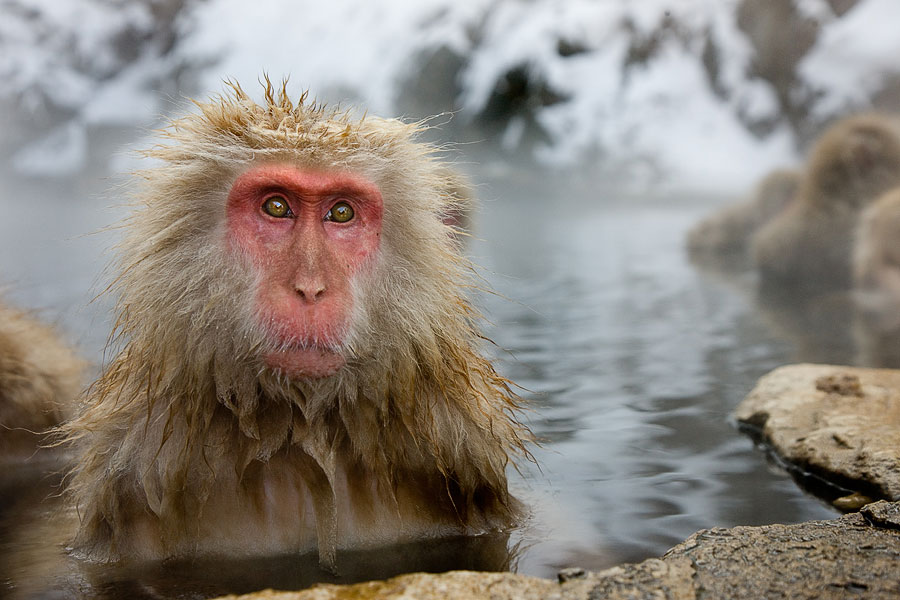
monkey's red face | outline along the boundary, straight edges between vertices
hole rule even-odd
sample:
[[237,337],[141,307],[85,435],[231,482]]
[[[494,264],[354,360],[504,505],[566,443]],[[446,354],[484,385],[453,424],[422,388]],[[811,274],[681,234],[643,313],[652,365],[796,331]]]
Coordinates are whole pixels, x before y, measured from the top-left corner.
[[291,377],[316,378],[331,375],[345,363],[340,348],[349,329],[352,309],[352,280],[378,251],[382,226],[382,198],[377,186],[367,179],[353,173],[313,171],[280,164],[254,167],[238,177],[229,194],[226,208],[227,232],[230,246],[247,254],[257,270],[256,311],[261,324],[279,349],[264,355],[265,364]]

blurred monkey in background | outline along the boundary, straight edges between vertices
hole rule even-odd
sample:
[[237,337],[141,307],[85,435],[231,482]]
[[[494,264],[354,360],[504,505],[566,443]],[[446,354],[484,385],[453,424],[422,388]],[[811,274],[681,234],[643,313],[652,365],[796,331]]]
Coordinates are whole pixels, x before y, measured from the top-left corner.
[[62,342],[55,331],[25,313],[0,303],[0,460],[25,459],[35,454],[49,429],[59,424],[74,412],[76,399],[81,390],[85,364],[73,351]]
[[688,233],[688,249],[693,257],[700,259],[706,256],[717,256],[721,254],[737,254],[744,255],[747,251],[753,235],[763,226],[783,211],[796,194],[801,176],[798,170],[780,169],[773,172],[760,181],[750,198],[743,202],[723,208],[705,219],[693,227]]
[[797,199],[758,232],[752,243],[752,252],[763,284],[789,285],[815,289],[848,289],[852,284],[852,261],[855,233],[860,213],[867,205],[884,192],[900,183],[900,120],[892,116],[877,114],[864,114],[843,119],[829,128],[814,146],[797,193]]

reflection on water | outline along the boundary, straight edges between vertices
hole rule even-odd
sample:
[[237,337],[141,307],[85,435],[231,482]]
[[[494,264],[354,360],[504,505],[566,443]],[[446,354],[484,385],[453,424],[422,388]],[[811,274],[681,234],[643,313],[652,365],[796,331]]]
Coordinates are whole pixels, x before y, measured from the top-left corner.
[[[480,294],[499,370],[519,384],[531,409],[526,417],[544,444],[535,452],[541,469],[527,463],[513,481],[514,490],[534,509],[528,524],[511,535],[427,542],[372,552],[346,553],[339,558],[340,578],[319,569],[313,556],[221,561],[172,562],[129,569],[80,564],[64,555],[51,515],[55,499],[39,502],[60,480],[36,467],[4,468],[0,486],[0,593],[25,597],[191,598],[270,587],[295,590],[316,581],[353,581],[417,570],[508,569],[550,577],[558,567],[575,564],[594,569],[659,555],[701,527],[790,522],[835,516],[836,512],[800,490],[782,470],[775,467],[729,421],[730,412],[765,372],[787,362],[806,361],[881,365],[895,360],[877,348],[892,345],[865,332],[846,297],[804,299],[759,293],[747,272],[728,275],[691,265],[682,246],[686,229],[714,205],[710,200],[669,195],[635,197],[579,181],[514,170],[500,173],[471,167],[486,203],[475,219],[475,237],[469,249],[496,294]],[[43,317],[55,318],[96,364],[109,328],[109,298],[88,304],[112,234],[82,236],[122,217],[105,191],[116,183],[106,171],[106,152],[121,139],[121,131],[95,131],[90,145],[98,151],[88,170],[76,179],[40,180],[23,178],[1,163],[0,274],[12,302],[41,308]]]
[[66,524],[66,517],[57,512],[59,476],[41,476],[38,469],[8,468],[0,477],[0,586],[0,597],[25,598],[63,598],[148,600],[162,598],[199,599],[234,593],[247,593],[267,588],[290,590],[304,588],[318,582],[347,583],[386,578],[410,571],[440,572],[461,569],[500,571],[514,568],[515,546],[510,544],[508,534],[494,534],[475,537],[462,537],[406,544],[366,551],[338,552],[336,574],[319,568],[317,554],[241,559],[208,558],[191,560],[174,560],[129,567],[84,563],[65,554],[60,524]]
[[789,522],[833,516],[832,510],[801,492],[783,472],[768,465],[750,441],[737,433],[728,415],[764,372],[788,361],[809,360],[852,362],[845,339],[834,337],[804,345],[795,338],[804,323],[787,332],[769,310],[754,301],[753,283],[745,273],[731,277],[705,273],[688,263],[684,249],[684,231],[710,209],[710,202],[688,197],[635,197],[575,183],[525,181],[518,175],[495,179],[489,188],[495,197],[482,211],[474,254],[487,269],[492,286],[508,299],[485,296],[486,309],[494,324],[489,335],[505,352],[497,352],[504,372],[524,387],[533,406],[532,427],[547,442],[537,454],[544,473],[528,475],[522,483],[537,500],[539,510],[533,528],[519,533],[530,547],[519,562],[520,570],[547,576],[557,567],[574,563],[594,568],[655,556],[702,527]]

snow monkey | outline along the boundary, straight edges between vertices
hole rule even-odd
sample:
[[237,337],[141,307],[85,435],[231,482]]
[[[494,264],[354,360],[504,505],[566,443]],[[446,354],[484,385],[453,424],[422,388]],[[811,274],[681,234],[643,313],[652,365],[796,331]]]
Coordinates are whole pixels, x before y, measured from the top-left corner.
[[750,198],[743,202],[723,208],[700,222],[691,229],[688,235],[688,248],[692,255],[700,257],[707,255],[717,256],[722,253],[735,254],[744,254],[747,250],[752,236],[763,226],[780,213],[795,197],[801,174],[797,170],[779,169],[774,171],[761,180]]
[[76,354],[61,341],[53,330],[22,312],[0,304],[0,460],[26,459],[34,455],[48,430],[70,416],[81,388],[85,364]]
[[900,187],[891,190],[874,201],[862,214],[854,248],[853,272],[855,285],[862,290],[885,295],[900,303]]
[[116,264],[118,352],[88,391],[83,412],[64,430],[80,455],[68,488],[81,519],[74,543],[75,553],[97,560],[152,560],[171,556],[284,554],[318,549],[321,563],[333,567],[336,549],[370,547],[428,537],[479,533],[513,525],[522,507],[509,493],[505,470],[512,460],[528,454],[530,435],[514,414],[519,399],[479,350],[478,315],[461,291],[470,286],[471,268],[444,218],[457,213],[462,199],[452,170],[418,136],[424,124],[352,115],[308,100],[306,93],[295,102],[266,79],[263,103],[257,104],[234,82],[223,96],[197,104],[194,113],[171,122],[158,145],[146,153],[158,162],[137,180]]
[[875,114],[861,114],[841,120],[829,128],[818,141],[813,149],[794,202],[758,232],[752,243],[754,259],[764,283],[785,283],[818,289],[848,288],[852,284],[851,268],[854,233],[860,213],[865,206],[884,192],[900,183],[900,121],[897,117]]
[[853,273],[855,288],[854,330],[860,350],[861,365],[896,368],[900,363],[900,281],[900,187],[896,187],[878,198],[863,211],[857,232],[853,258]]

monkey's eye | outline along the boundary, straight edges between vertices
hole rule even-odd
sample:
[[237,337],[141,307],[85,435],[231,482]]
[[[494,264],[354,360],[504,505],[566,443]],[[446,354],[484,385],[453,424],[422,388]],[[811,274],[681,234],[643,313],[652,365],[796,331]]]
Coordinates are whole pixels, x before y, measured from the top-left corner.
[[266,200],[262,206],[263,211],[267,214],[273,217],[280,218],[289,217],[292,213],[286,200],[280,196],[272,196]]
[[340,223],[344,223],[350,221],[354,216],[354,212],[351,206],[345,202],[338,202],[329,210],[325,217],[325,221],[332,221]]

